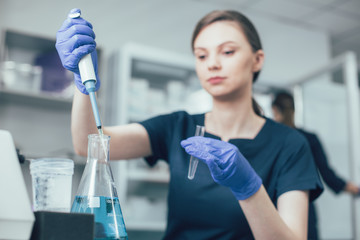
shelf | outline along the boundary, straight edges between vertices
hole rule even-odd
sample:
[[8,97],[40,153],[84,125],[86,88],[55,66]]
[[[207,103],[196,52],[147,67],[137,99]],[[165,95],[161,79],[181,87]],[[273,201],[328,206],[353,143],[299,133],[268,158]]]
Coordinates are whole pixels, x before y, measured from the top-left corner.
[[30,49],[38,49],[44,52],[55,49],[54,48],[55,43],[55,39],[53,39],[41,37],[27,33],[18,32],[13,30],[7,30],[4,32],[5,36],[5,44],[10,48],[19,48],[24,49],[28,51]]
[[[182,54],[132,43],[124,44],[121,50],[114,52],[109,62],[111,78],[118,80],[107,84],[107,102],[112,105],[106,111],[107,117],[112,125],[133,123],[165,113],[169,113],[177,109],[183,109],[184,101],[180,98],[201,87],[197,80],[193,62],[194,57]],[[168,195],[168,184],[170,180],[169,168],[167,162],[159,161],[155,166],[149,167],[142,158],[138,162],[132,161],[119,167],[118,182],[121,186],[121,196],[124,203],[124,213],[126,228],[133,231],[156,231],[161,232],[165,231],[167,222],[166,218],[167,206],[166,199]],[[114,102],[119,103],[114,106]],[[162,162],[164,166],[159,165]]]
[[136,169],[138,170],[129,170],[128,172],[128,176],[129,180],[144,181],[160,183],[168,183],[170,178],[169,173],[167,172],[154,171],[143,169],[145,170],[140,170]]
[[125,223],[127,231],[128,230],[147,231],[165,231],[166,227],[166,221],[153,221],[149,220],[145,221],[133,220],[126,221],[126,219],[125,218]]
[[37,93],[33,92],[26,92],[9,89],[0,89],[0,99],[2,99],[2,102],[6,101],[11,103],[24,104],[28,104],[43,107],[56,107],[67,108],[65,109],[71,108],[72,102],[72,98],[66,98],[46,93],[47,92],[41,92]]

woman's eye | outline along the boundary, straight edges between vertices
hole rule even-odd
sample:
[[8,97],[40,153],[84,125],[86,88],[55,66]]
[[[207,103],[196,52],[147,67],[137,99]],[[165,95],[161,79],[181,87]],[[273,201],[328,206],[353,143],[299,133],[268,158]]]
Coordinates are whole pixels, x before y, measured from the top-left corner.
[[235,50],[230,50],[228,51],[224,51],[225,56],[226,55],[230,55],[234,54]]
[[197,58],[201,60],[205,59],[206,56],[204,55],[198,55]]

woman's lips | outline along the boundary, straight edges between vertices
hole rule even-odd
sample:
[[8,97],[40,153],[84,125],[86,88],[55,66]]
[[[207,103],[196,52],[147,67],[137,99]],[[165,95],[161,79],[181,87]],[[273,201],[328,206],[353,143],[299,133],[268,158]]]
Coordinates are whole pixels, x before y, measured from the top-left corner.
[[220,77],[216,76],[218,77],[212,77],[208,79],[208,82],[212,84],[218,84],[225,80],[225,77]]

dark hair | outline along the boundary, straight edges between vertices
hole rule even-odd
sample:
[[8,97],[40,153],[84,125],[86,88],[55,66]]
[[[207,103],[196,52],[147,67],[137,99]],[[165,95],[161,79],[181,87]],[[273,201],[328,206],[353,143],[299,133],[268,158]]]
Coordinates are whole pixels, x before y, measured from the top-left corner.
[[295,127],[294,126],[294,118],[293,120],[295,108],[293,96],[288,92],[284,91],[276,92],[273,102],[272,101],[272,106],[277,108],[282,115],[283,117],[283,123],[289,126]]
[[[258,34],[256,29],[249,19],[245,16],[237,11],[227,10],[218,10],[209,13],[200,20],[196,26],[193,32],[191,44],[192,49],[194,52],[194,44],[195,40],[202,29],[215,22],[220,21],[231,21],[237,24],[243,31],[246,37],[252,48],[253,52],[262,49],[262,45]],[[252,104],[254,111],[257,115],[261,116],[263,115],[263,111],[253,97],[252,99]],[[260,71],[253,73],[253,82],[256,81],[260,73]]]
[[[236,23],[243,31],[246,37],[252,48],[253,52],[262,49],[262,45],[258,34],[256,29],[252,23],[247,17],[240,13],[236,11],[228,10],[218,10],[209,13],[200,20],[196,26],[193,32],[191,44],[192,49],[194,52],[194,44],[195,40],[202,29],[211,24],[218,21],[231,21]],[[257,79],[260,71],[254,73],[253,78],[254,83]]]
[[274,99],[272,103],[272,106],[274,106],[278,108],[281,113],[283,113],[288,110],[290,110],[294,111],[295,109],[293,96],[289,92],[283,91],[281,91],[276,93]]

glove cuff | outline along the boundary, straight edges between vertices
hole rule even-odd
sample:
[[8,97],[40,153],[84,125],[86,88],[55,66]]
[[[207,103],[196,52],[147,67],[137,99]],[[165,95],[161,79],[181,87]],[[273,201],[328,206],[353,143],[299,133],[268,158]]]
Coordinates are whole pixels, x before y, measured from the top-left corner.
[[[82,83],[80,74],[76,73],[74,73],[74,81],[76,86],[80,92],[86,95],[89,95],[88,91],[86,89],[85,85]],[[97,80],[95,86],[95,91],[97,91],[100,87],[100,81],[97,75],[96,73],[96,76]]]
[[254,177],[245,184],[243,185],[239,188],[234,188],[236,187],[231,188],[231,190],[238,201],[239,200],[243,200],[247,199],[256,193],[260,188],[262,184],[262,179],[256,174],[254,174]]

